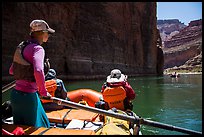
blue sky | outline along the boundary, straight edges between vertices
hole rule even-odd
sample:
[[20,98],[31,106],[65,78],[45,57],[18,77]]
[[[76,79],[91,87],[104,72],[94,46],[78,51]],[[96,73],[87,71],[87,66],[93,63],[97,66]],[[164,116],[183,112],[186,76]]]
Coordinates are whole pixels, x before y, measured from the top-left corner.
[[180,21],[186,25],[188,25],[189,22],[193,20],[202,19],[202,2],[157,2],[157,19],[179,19]]

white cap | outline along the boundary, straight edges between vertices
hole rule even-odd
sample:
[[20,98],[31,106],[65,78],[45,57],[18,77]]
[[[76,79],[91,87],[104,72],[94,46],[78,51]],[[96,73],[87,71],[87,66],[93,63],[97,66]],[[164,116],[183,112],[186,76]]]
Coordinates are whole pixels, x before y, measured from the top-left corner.
[[34,20],[30,23],[31,33],[37,31],[46,31],[50,33],[54,33],[56,31],[52,29],[51,29],[47,23],[43,20]]
[[119,69],[115,69],[111,71],[111,73],[107,78],[107,82],[111,83],[120,82],[126,81],[126,76],[124,74],[123,75]]

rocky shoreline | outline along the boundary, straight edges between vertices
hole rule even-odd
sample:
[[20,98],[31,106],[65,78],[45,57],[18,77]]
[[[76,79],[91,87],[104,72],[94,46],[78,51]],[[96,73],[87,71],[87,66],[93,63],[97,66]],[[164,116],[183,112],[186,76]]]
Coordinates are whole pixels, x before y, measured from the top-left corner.
[[184,66],[169,68],[164,70],[163,74],[165,75],[168,74],[173,74],[171,73],[176,72],[180,74],[202,74],[202,66],[201,65],[193,66],[186,66],[182,65]]
[[[202,72],[178,72],[178,74],[185,74],[183,75],[190,74],[197,74],[202,75]],[[173,73],[164,73],[164,77],[166,75],[171,75]]]

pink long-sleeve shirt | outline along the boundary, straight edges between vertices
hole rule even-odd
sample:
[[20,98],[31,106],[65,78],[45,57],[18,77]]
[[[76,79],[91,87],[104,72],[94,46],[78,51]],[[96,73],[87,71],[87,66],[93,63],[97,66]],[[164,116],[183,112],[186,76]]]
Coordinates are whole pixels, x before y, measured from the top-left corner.
[[[35,43],[30,44],[26,46],[23,52],[23,55],[26,60],[33,65],[34,71],[34,75],[36,82],[32,82],[27,80],[16,80],[16,84],[15,89],[18,90],[25,92],[33,93],[34,92],[39,91],[39,93],[41,96],[45,96],[47,95],[47,91],[45,87],[45,83],[44,68],[44,60],[45,52],[42,46],[38,44],[36,44],[37,42],[36,40],[32,39],[28,41],[34,41]],[[9,70],[9,72],[12,76],[13,72],[13,64],[12,64]]]

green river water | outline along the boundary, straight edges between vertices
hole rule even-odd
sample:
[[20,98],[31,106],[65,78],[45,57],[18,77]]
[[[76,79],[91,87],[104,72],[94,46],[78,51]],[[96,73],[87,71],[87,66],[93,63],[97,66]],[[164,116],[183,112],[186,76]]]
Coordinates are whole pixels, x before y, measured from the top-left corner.
[[[150,120],[168,124],[189,129],[198,131],[202,131],[202,74],[181,74],[180,78],[172,78],[168,76],[158,77],[139,77],[129,78],[128,80],[132,87],[135,91],[136,95],[136,99],[133,101],[134,107],[133,111],[138,115],[142,117]],[[101,90],[101,87],[105,80],[73,81],[64,82],[66,87],[69,91],[82,88],[87,88],[99,91]],[[183,135],[183,133],[161,129],[143,125],[141,128],[142,134],[147,135]],[[8,100],[10,92],[5,92],[2,97],[2,102]]]

